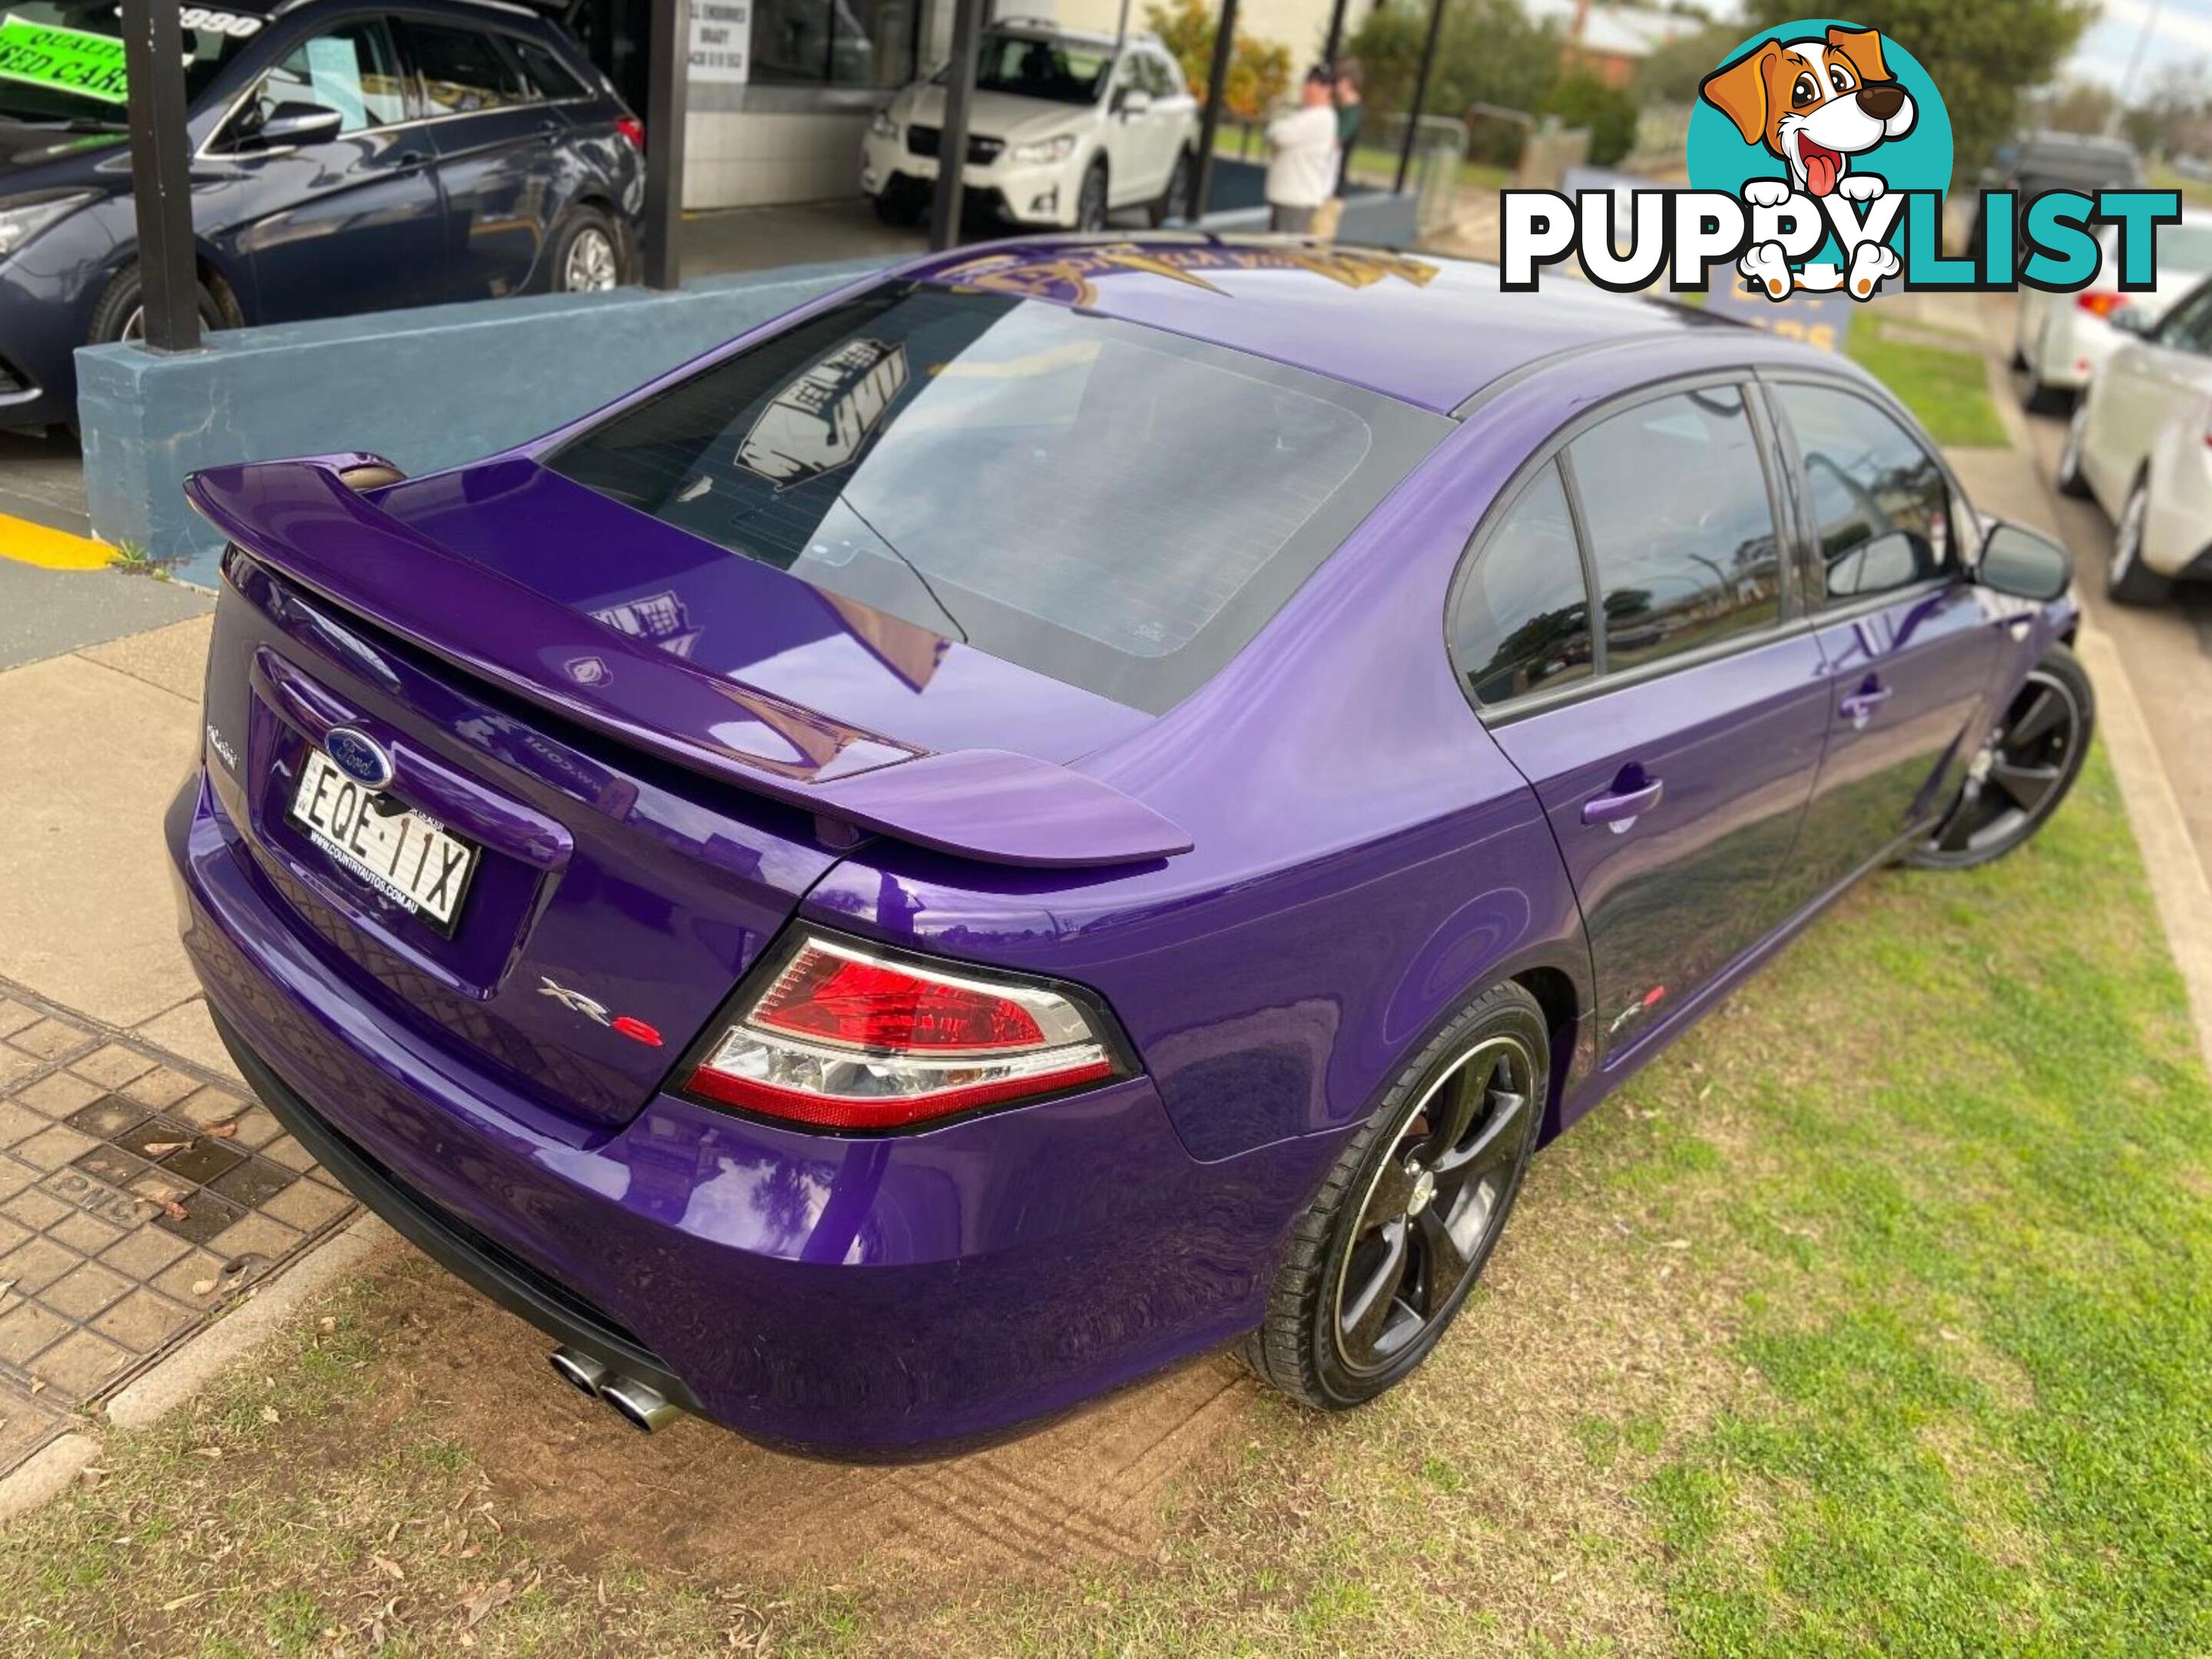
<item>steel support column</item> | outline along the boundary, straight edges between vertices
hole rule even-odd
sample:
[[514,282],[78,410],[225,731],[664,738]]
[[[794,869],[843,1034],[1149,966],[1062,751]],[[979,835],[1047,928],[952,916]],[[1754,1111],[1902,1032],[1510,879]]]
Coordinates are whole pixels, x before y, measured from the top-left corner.
[[190,145],[186,125],[183,44],[178,0],[122,0],[131,171],[136,212],[143,344],[156,351],[179,352],[197,349],[201,343],[191,198]]
[[1422,115],[1444,16],[1446,0],[1435,0],[1419,67],[1412,104],[1406,118],[1406,125],[1394,187],[1394,193],[1404,193],[1418,132],[1418,121]]
[[985,0],[956,0],[951,58],[939,146],[938,171],[930,216],[930,246],[939,251],[957,246],[960,239],[969,112],[973,97]]
[[1222,0],[1201,121],[1197,171],[1191,196],[1193,221],[1202,219],[1209,205],[1217,131],[1225,85],[1231,62],[1238,0]]
[[680,286],[680,246],[688,97],[689,0],[651,0],[646,130],[646,178],[643,237],[643,282],[649,289],[672,290]]

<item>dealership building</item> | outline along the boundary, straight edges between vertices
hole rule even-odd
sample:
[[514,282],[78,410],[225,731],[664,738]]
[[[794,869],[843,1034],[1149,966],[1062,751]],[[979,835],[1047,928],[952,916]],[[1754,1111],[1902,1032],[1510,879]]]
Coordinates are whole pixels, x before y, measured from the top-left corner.
[[[828,200],[857,192],[860,145],[869,122],[897,89],[950,56],[954,0],[690,0],[684,206],[692,210]],[[565,18],[636,109],[646,108],[648,0],[580,0]],[[1316,54],[1329,25],[1333,0],[1249,0],[1239,10],[1237,33],[1287,46],[1300,65]],[[997,16],[1052,20],[1072,28],[1112,33],[1122,25],[1121,0],[998,0]],[[1129,28],[1143,27],[1146,0],[1130,0]],[[1374,1],[1348,0],[1347,30]]]

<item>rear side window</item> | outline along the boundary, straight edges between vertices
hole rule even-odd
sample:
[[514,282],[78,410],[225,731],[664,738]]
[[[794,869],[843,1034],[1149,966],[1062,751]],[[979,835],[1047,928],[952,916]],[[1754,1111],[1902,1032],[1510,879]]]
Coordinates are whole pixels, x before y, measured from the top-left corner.
[[551,50],[537,42],[512,37],[507,41],[538,95],[549,100],[563,100],[587,96],[586,88]]
[[1471,564],[1455,599],[1451,629],[1455,659],[1476,701],[1491,707],[1537,689],[1568,684],[1591,672],[1591,631],[1586,586],[1571,516],[1555,463],[1537,475]]
[[1942,574],[1949,568],[1952,539],[1948,482],[1933,457],[1902,425],[1875,404],[1846,391],[1783,384],[1773,393],[1800,455],[1814,526],[1816,556],[1806,576],[1811,604],[1841,604],[1899,589]]
[[1771,496],[1741,388],[1721,385],[1662,398],[1617,415],[1575,439],[1567,447],[1596,578],[1610,672],[1710,645],[1779,620],[1782,571]]
[[410,18],[403,21],[422,93],[433,115],[452,115],[509,106],[532,101],[532,94],[516,64],[501,49],[492,36],[481,31]]
[[552,470],[700,538],[936,633],[1154,713],[1180,700],[1224,663],[1447,430],[1449,420],[1335,381],[1179,337],[1040,301],[893,283],[815,317],[614,415],[548,459]]

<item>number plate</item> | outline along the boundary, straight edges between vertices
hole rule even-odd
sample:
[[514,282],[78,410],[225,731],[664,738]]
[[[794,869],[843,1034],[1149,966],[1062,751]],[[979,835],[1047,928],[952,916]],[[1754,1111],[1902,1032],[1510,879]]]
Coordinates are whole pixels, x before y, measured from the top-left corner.
[[449,935],[477,859],[478,848],[449,833],[438,822],[347,777],[319,750],[308,750],[289,812],[323,853],[410,913]]

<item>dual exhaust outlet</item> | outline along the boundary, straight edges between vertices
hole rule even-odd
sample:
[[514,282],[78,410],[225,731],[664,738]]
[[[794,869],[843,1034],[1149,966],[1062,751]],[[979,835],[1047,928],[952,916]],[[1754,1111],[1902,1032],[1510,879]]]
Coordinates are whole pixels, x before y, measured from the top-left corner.
[[556,1375],[584,1394],[604,1401],[633,1426],[648,1434],[667,1425],[682,1415],[682,1408],[652,1387],[617,1371],[593,1356],[564,1346],[548,1357]]

